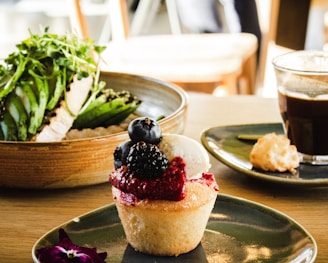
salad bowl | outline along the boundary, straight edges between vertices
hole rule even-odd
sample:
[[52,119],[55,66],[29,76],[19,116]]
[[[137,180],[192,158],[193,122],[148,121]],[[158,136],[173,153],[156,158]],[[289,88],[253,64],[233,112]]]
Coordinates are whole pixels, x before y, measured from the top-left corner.
[[[0,161],[1,165],[0,174],[0,187],[35,189],[62,188],[67,188],[91,185],[107,182],[110,171],[114,168],[113,163],[113,152],[118,144],[128,139],[128,135],[126,131],[122,131],[109,134],[93,136],[83,138],[67,139],[57,142],[9,141],[0,141]],[[159,80],[143,76],[121,73],[102,72],[100,79],[106,82],[106,86],[116,91],[127,90],[139,98],[142,102],[135,113],[138,116],[144,116],[156,119],[160,117],[159,123],[162,129],[163,133],[182,133],[184,129],[188,104],[188,98],[186,93],[180,88],[173,84]]]

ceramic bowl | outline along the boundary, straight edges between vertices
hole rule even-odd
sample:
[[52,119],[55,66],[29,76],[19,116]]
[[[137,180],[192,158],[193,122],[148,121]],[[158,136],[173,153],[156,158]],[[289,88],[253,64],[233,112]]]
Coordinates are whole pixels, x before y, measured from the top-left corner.
[[[85,139],[65,140],[58,142],[45,143],[27,142],[16,142],[0,141],[0,161],[1,165],[0,174],[0,187],[29,188],[37,189],[50,188],[66,188],[91,185],[108,182],[108,177],[110,172],[113,168],[113,152],[118,144],[128,139],[128,133],[125,131],[113,134]],[[102,73],[101,79],[107,82],[106,86],[118,90],[129,90],[143,101],[137,111],[137,115],[155,118],[161,115],[166,116],[159,121],[163,133],[182,133],[184,129],[185,125],[188,102],[187,94],[180,88],[172,84],[155,79],[141,76],[121,73]]]

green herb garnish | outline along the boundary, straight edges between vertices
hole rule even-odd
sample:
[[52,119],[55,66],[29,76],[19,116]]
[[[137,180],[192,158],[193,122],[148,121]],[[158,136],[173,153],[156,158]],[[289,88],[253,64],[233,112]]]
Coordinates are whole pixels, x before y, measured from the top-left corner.
[[[123,120],[142,103],[129,92],[116,92],[111,89],[105,88],[105,83],[99,80],[100,71],[94,57],[100,57],[104,47],[98,46],[90,39],[82,40],[73,34],[61,35],[51,34],[46,27],[42,35],[32,34],[16,46],[17,50],[4,59],[0,67],[0,139],[25,141],[30,139],[41,130],[44,126],[49,124],[49,118],[53,117],[52,112],[59,107],[61,101],[65,101],[69,86],[75,75],[79,80],[92,76],[93,83],[88,96],[78,116],[74,116],[75,120],[74,127],[79,129],[117,124]],[[73,115],[68,106],[68,111]]]

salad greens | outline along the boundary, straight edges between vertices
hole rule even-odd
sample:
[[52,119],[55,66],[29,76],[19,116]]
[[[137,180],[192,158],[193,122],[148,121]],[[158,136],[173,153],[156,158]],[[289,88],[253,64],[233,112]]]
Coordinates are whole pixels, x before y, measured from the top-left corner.
[[80,79],[91,76],[94,80],[89,94],[78,116],[74,116],[75,120],[72,127],[80,129],[107,126],[119,123],[123,120],[139,106],[141,102],[129,92],[116,92],[110,88],[105,88],[106,84],[98,79],[100,74],[94,56],[99,56],[105,47],[97,46],[91,39],[81,40],[74,33],[61,36],[49,33],[46,27],[42,35],[30,34],[29,38],[16,45],[17,50],[4,59],[0,67],[0,140],[22,141],[29,140],[49,123],[55,109],[60,106],[60,102],[64,100],[75,75]]

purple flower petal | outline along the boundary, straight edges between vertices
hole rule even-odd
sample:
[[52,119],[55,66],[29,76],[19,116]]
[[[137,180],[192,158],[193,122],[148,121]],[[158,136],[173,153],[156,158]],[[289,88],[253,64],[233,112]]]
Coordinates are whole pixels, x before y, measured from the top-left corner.
[[70,262],[79,263],[104,263],[107,256],[107,252],[98,253],[96,248],[83,247],[78,246],[71,241],[64,229],[59,229],[59,242],[55,245],[54,245],[39,249],[36,251],[38,260],[42,263],[72,263]]

